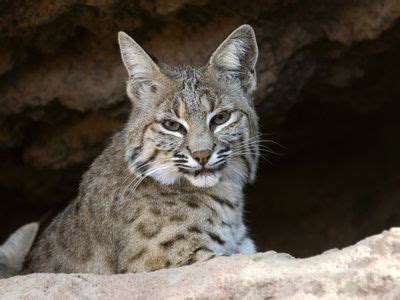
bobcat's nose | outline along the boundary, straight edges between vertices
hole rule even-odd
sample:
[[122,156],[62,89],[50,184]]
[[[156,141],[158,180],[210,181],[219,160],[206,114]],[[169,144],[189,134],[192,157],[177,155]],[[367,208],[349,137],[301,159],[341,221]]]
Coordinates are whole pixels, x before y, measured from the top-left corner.
[[212,154],[212,150],[202,150],[200,151],[196,151],[192,153],[192,156],[199,164],[204,165],[207,163]]

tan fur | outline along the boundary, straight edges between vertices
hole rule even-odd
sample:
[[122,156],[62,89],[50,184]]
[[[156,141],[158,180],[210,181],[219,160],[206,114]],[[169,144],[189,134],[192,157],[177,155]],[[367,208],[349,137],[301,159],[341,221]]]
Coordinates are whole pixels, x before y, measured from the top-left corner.
[[[102,274],[149,271],[165,268],[181,266],[208,259],[218,255],[254,252],[255,248],[243,223],[243,185],[254,179],[258,158],[258,134],[257,119],[251,97],[255,84],[255,63],[257,59],[257,47],[251,26],[245,25],[236,30],[215,52],[206,66],[199,68],[156,65],[134,41],[125,34],[119,34],[122,57],[129,74],[127,92],[132,101],[132,113],[124,129],[115,135],[110,146],[97,158],[83,177],[78,196],[62,213],[58,215],[41,236],[31,252],[26,270],[33,272],[88,272]],[[193,158],[193,153],[208,149],[212,155],[207,164],[201,167]],[[222,125],[213,124],[214,116],[220,111],[229,111],[229,119]],[[175,120],[181,124],[180,131],[166,130],[165,119]]]

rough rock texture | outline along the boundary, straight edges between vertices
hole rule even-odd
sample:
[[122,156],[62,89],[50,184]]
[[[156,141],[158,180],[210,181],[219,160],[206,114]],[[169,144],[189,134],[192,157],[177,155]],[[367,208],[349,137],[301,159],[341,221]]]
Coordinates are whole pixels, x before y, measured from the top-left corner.
[[399,183],[400,121],[398,117],[400,89],[398,82],[400,75],[400,0],[359,0],[339,1],[288,0],[246,1],[175,0],[163,1],[132,0],[95,1],[90,0],[28,1],[5,0],[0,6],[0,240],[21,224],[37,219],[49,210],[66,204],[76,193],[81,174],[106,144],[111,136],[123,123],[129,110],[129,103],[124,95],[125,72],[118,53],[116,34],[120,29],[128,32],[147,50],[159,59],[172,64],[188,63],[201,64],[230,31],[240,24],[249,23],[254,26],[259,41],[260,55],[258,67],[259,88],[255,98],[264,131],[274,135],[265,137],[279,142],[287,148],[264,142],[283,156],[267,156],[273,165],[261,165],[258,183],[249,190],[248,219],[260,250],[274,249],[300,256],[309,256],[330,248],[349,245],[362,238],[400,224],[400,211],[396,208],[400,194]]
[[290,297],[301,299],[325,298],[330,299],[366,299],[398,299],[400,295],[400,228],[394,228],[379,235],[370,237],[350,247],[340,250],[335,249],[314,257],[303,259],[296,259],[285,253],[268,252],[251,255],[239,255],[214,259],[210,261],[176,269],[164,270],[148,273],[105,276],[86,274],[35,274],[0,280],[0,298],[5,299],[144,299],[279,299]]

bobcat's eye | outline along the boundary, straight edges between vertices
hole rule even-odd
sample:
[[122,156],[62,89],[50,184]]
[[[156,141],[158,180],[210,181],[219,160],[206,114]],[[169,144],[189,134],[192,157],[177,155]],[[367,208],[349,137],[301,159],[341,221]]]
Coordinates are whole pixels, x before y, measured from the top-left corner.
[[220,125],[228,121],[230,117],[231,113],[227,112],[222,112],[214,116],[211,120],[211,124],[214,125]]
[[163,122],[162,125],[164,128],[170,131],[183,131],[185,130],[183,126],[178,122],[171,120],[167,120]]

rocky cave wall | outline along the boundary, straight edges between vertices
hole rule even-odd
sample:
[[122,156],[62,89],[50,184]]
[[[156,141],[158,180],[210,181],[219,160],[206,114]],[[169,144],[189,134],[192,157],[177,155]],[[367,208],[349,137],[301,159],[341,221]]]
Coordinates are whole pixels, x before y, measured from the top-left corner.
[[23,223],[38,219],[50,211],[64,206],[77,192],[80,176],[108,142],[111,135],[123,125],[131,106],[124,94],[125,71],[120,59],[116,38],[118,30],[126,31],[159,60],[172,64],[202,64],[221,41],[237,26],[247,22],[254,27],[259,44],[260,56],[257,70],[259,86],[255,99],[265,137],[282,145],[264,142],[280,155],[269,154],[261,164],[257,183],[248,188],[247,219],[259,250],[284,251],[296,256],[309,256],[333,247],[342,247],[400,223],[400,211],[396,208],[400,194],[398,170],[400,166],[399,118],[400,72],[400,2],[396,0],[313,1],[309,0],[229,1],[187,0],[155,1],[71,1],[17,1],[5,0],[0,6],[0,240]]

